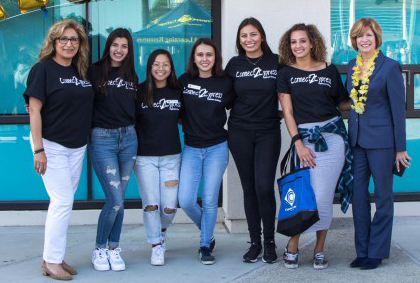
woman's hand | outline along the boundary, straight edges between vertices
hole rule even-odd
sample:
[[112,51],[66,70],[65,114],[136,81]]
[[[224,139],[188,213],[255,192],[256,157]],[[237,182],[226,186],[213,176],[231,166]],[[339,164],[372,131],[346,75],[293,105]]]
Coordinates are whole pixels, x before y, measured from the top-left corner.
[[41,175],[44,175],[46,171],[47,165],[47,158],[45,154],[45,152],[39,152],[41,153],[34,154],[34,168],[37,173]]
[[396,157],[396,161],[397,171],[400,172],[400,164],[402,164],[405,168],[409,168],[411,159],[412,158],[408,156],[406,151],[402,151],[404,152],[397,152]]
[[316,166],[315,161],[315,155],[312,151],[312,150],[303,145],[303,144],[299,139],[295,144],[297,154],[300,160],[300,164],[303,166],[301,167],[308,166],[312,168],[313,168]]

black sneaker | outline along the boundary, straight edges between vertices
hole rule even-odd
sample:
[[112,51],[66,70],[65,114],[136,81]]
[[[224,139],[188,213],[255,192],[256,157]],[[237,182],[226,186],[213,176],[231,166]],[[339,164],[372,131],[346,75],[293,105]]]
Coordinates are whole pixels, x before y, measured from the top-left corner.
[[255,243],[251,242],[251,245],[247,252],[245,253],[243,257],[243,261],[249,263],[253,263],[257,262],[259,257],[261,257],[262,251],[262,247],[260,243]]
[[325,257],[324,253],[320,252],[319,252],[315,254],[314,258],[313,267],[316,269],[324,269],[328,267],[328,262]]
[[262,259],[263,262],[268,263],[273,263],[277,261],[276,247],[275,242],[274,240],[267,240],[269,241],[264,241],[264,251]]
[[284,266],[287,268],[291,269],[295,269],[298,268],[298,253],[293,253],[288,251],[287,247],[286,246],[283,256],[284,262]]
[[215,238],[213,236],[210,243],[210,252],[213,252],[215,248],[216,244]]
[[199,252],[199,258],[200,258],[202,263],[206,265],[210,265],[215,263],[215,258],[211,254],[210,248],[206,247],[200,247]]

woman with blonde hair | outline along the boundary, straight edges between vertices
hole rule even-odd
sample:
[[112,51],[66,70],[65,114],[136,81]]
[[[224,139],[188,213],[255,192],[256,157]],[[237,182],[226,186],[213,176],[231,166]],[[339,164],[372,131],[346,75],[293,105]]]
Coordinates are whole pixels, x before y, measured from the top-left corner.
[[[326,47],[322,36],[315,26],[301,23],[293,26],[282,37],[279,44],[280,64],[287,65],[280,70],[277,80],[278,86],[278,96],[281,103],[287,128],[292,139],[296,141],[294,145],[301,167],[310,166],[310,181],[315,194],[320,220],[304,232],[316,232],[316,241],[313,265],[314,269],[324,269],[329,265],[323,252],[327,233],[332,219],[332,207],[335,190],[339,189],[343,212],[347,209],[352,188],[351,165],[351,155],[348,144],[346,130],[338,107],[348,105],[349,97],[344,87],[337,69],[334,65],[326,62]],[[298,246],[300,234],[290,237],[283,256],[284,264],[287,268],[298,268]]]
[[[389,258],[393,219],[393,167],[396,163],[397,171],[409,166],[411,158],[407,155],[406,146],[405,119],[405,88],[401,68],[398,62],[383,55],[379,48],[382,42],[382,32],[380,26],[373,18],[362,18],[355,23],[350,31],[350,37],[354,50],[360,52],[357,57],[349,62],[346,87],[350,94],[352,104],[349,119],[349,136],[354,158],[354,192],[352,204],[353,217],[355,229],[355,245],[357,257],[350,265],[352,268],[375,269],[381,264],[382,260]],[[368,189],[371,175],[373,177],[376,212],[371,220],[370,195]]]
[[70,280],[76,274],[76,270],[64,262],[68,223],[70,218],[74,197],[80,178],[88,134],[90,133],[92,110],[94,93],[91,85],[86,79],[88,64],[88,39],[82,26],[73,20],[64,20],[54,24],[50,29],[45,39],[37,62],[32,68],[28,77],[27,87],[24,93],[24,98],[29,105],[30,125],[31,130],[30,139],[34,157],[34,169],[42,178],[50,200],[45,227],[43,274],[58,280]]

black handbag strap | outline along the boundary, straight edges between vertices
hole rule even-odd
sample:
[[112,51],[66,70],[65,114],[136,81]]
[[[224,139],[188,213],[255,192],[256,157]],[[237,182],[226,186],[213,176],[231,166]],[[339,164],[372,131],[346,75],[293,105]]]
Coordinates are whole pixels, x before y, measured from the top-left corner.
[[286,153],[281,162],[280,168],[280,172],[282,176],[286,174],[287,169],[287,165],[290,163],[289,169],[289,173],[295,171],[295,169],[296,165],[295,160],[292,156],[294,152],[294,146],[295,142],[299,139],[301,139],[301,135],[299,133],[292,138],[290,146]]

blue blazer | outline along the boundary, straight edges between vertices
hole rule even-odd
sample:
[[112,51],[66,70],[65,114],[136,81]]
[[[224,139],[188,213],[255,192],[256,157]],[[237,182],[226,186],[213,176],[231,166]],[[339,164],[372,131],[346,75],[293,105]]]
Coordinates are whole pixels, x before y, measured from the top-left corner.
[[[406,151],[405,112],[405,90],[401,68],[398,62],[383,55],[380,51],[375,61],[375,68],[370,80],[364,114],[359,114],[351,110],[349,118],[349,128],[348,126],[350,144],[354,147],[357,144],[363,148],[368,149],[390,148],[395,147],[396,152]],[[348,69],[346,87],[349,92],[352,90],[352,79],[353,69],[356,60],[354,59],[349,62]]]

